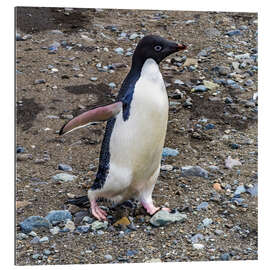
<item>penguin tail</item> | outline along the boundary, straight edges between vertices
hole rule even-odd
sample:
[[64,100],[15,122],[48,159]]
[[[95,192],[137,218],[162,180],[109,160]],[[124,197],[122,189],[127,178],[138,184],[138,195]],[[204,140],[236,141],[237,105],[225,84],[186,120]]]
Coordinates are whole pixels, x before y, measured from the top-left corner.
[[90,204],[88,196],[79,196],[81,197],[77,197],[70,199],[69,199],[64,203],[67,204],[75,205],[82,208],[89,208],[90,206]]

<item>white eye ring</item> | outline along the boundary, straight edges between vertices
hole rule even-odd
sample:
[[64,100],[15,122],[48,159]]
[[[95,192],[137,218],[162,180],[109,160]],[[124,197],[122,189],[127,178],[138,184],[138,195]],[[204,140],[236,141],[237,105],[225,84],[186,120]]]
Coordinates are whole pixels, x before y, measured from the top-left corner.
[[160,45],[155,45],[154,48],[154,50],[158,52],[162,50],[162,46]]

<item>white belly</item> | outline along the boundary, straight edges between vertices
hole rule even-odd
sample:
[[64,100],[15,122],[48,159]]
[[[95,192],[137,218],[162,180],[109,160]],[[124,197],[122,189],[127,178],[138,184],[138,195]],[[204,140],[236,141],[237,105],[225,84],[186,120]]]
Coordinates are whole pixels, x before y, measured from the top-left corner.
[[150,178],[159,166],[166,133],[168,116],[168,99],[163,79],[156,62],[152,59],[148,59],[143,66],[140,77],[136,84],[130,109],[130,115],[127,121],[123,121],[122,111],[117,116],[115,124],[111,137],[110,144],[110,167],[109,174],[104,186],[104,190],[107,187],[119,191],[119,186],[122,187],[122,191],[128,188],[132,188],[137,189]]

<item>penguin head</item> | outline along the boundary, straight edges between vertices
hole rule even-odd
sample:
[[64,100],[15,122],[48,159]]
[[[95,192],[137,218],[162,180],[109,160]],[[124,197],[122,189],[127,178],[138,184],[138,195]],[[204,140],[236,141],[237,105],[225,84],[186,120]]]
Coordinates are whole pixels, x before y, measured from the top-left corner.
[[175,42],[169,41],[159,36],[155,35],[149,35],[144,37],[143,37],[139,42],[134,52],[132,61],[136,66],[136,63],[143,63],[147,60],[145,59],[151,58],[156,61],[157,65],[158,64],[165,58],[171,54],[179,51],[182,50],[186,49],[186,46],[182,44],[179,44]]

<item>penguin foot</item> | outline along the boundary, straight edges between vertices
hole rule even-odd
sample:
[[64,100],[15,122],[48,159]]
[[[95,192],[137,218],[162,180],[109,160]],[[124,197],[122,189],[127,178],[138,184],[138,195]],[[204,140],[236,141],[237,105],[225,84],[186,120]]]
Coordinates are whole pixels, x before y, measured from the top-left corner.
[[92,200],[90,201],[91,207],[91,211],[93,216],[97,218],[99,220],[106,220],[107,213],[103,210],[97,205],[96,200]]
[[141,202],[143,206],[146,210],[148,214],[152,215],[156,213],[156,212],[160,210],[160,207],[156,207],[152,204],[154,203],[145,202],[143,201]]

